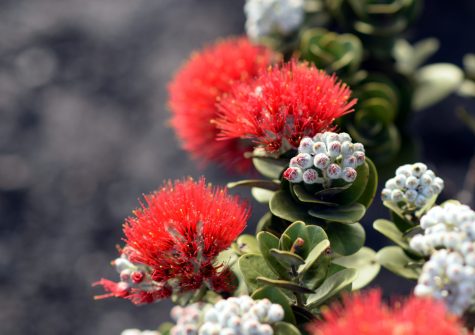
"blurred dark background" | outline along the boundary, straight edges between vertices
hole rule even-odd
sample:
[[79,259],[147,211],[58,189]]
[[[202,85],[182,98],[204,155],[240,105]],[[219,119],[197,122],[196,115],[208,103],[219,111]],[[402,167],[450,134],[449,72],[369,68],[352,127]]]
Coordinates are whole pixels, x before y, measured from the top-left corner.
[[[101,277],[117,278],[109,263],[116,256],[115,245],[120,242],[122,221],[137,204],[137,198],[160,185],[163,179],[204,174],[213,183],[224,184],[231,178],[216,167],[201,172],[180,148],[168,124],[166,85],[173,73],[194,49],[219,37],[243,32],[243,0],[0,0],[0,334],[17,335],[95,334],[114,335],[126,328],[152,329],[168,317],[168,302],[138,308],[123,300],[93,301],[92,296],[100,292],[89,285]],[[475,104],[452,96],[443,103],[416,115],[410,126],[422,145],[422,158],[447,181],[445,198],[454,197],[461,188],[468,163],[474,152],[475,138],[455,116],[455,108],[462,105],[475,112]],[[460,64],[464,53],[475,52],[475,2],[471,0],[444,1],[428,0],[422,16],[409,36],[412,41],[433,35],[441,40],[441,50],[430,60]],[[384,271],[376,283],[385,287],[385,293],[409,293],[410,285]],[[378,248],[387,241],[368,231],[368,245]],[[375,204],[365,222],[368,228],[373,219],[386,214]],[[256,208],[255,219],[263,210]]]

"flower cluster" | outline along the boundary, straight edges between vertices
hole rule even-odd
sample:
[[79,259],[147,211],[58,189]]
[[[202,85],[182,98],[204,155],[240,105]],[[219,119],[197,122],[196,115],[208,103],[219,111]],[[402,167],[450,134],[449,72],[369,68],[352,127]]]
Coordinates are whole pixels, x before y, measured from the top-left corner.
[[[225,189],[208,186],[203,178],[196,182],[190,179],[173,183],[169,181],[158,191],[145,197],[146,204],[134,211],[135,217],[128,218],[124,226],[125,239],[127,246],[123,250],[124,260],[119,262],[121,276],[125,270],[129,276],[116,283],[104,279],[99,282],[110,294],[101,297],[113,296],[129,298],[136,303],[152,302],[170,296],[172,292],[180,293],[200,289],[204,286],[217,292],[230,291],[230,271],[221,264],[215,264],[215,257],[230,245],[244,229],[249,213],[247,206],[240,203],[237,198],[229,196]],[[135,288],[129,291],[131,282],[139,281],[138,274],[144,274],[146,281],[139,291]],[[134,271],[137,263],[146,267],[150,270],[140,272]],[[145,295],[145,298],[137,299],[134,294]]]
[[275,34],[284,36],[292,32],[298,28],[304,19],[304,0],[247,0],[244,9],[247,18],[246,23],[246,30],[249,37],[254,41],[258,41],[262,38]]
[[271,63],[272,53],[267,49],[251,44],[247,38],[231,38],[216,43],[195,54],[191,58],[177,73],[169,86],[170,99],[169,103],[172,114],[171,123],[182,143],[183,148],[192,154],[197,161],[218,163],[234,170],[241,171],[249,167],[250,162],[242,157],[247,148],[236,140],[216,141],[218,131],[215,125],[211,120],[217,116],[216,102],[219,97],[229,92],[236,82],[247,82],[252,80]]
[[282,320],[284,316],[283,308],[277,304],[272,304],[268,299],[254,300],[248,296],[241,296],[219,301],[214,305],[200,303],[190,305],[184,308],[177,306],[172,309],[171,314],[172,318],[176,321],[176,325],[170,330],[170,335],[212,335],[216,334],[231,335],[272,335],[274,332],[272,326],[274,323]]
[[460,315],[475,302],[475,212],[465,205],[448,203],[443,206],[437,206],[431,209],[421,220],[421,226],[424,230],[424,235],[420,234],[414,236],[410,242],[411,248],[431,258],[423,265],[422,273],[415,290],[415,294],[421,296],[431,296],[437,299],[443,300],[454,314]]
[[374,290],[364,294],[356,293],[352,296],[347,296],[344,300],[344,306],[337,303],[330,308],[323,310],[324,322],[315,322],[308,328],[312,335],[335,335],[350,334],[379,335],[383,334],[392,335],[417,335],[422,334],[445,335],[459,335],[465,333],[457,318],[447,313],[444,304],[431,299],[412,297],[403,303],[399,302],[390,307],[383,303],[380,291]]
[[400,167],[396,170],[396,176],[387,181],[381,194],[382,200],[390,203],[403,209],[412,211],[424,207],[430,199],[440,194],[444,187],[444,183],[442,179],[436,176],[432,170],[427,169],[426,165],[422,163],[417,163],[413,164],[407,164]]
[[295,60],[280,66],[276,66],[261,74],[253,83],[236,85],[230,94],[222,99],[218,105],[220,113],[216,120],[217,126],[220,130],[219,139],[248,139],[261,146],[269,153],[284,152],[292,148],[297,148],[302,138],[306,136],[311,136],[334,128],[333,122],[337,118],[351,112],[356,100],[350,99],[351,93],[350,89],[336,78],[306,63],[299,63]]
[[206,312],[204,322],[199,331],[199,335],[210,335],[219,333],[225,335],[273,335],[272,324],[282,320],[284,316],[283,308],[277,304],[272,304],[268,299],[258,300],[254,300],[248,296],[242,296],[240,297],[232,297],[218,302],[210,309]]
[[352,143],[352,139],[348,133],[342,133],[324,132],[316,135],[312,138],[306,137],[302,139],[298,148],[298,155],[292,158],[288,169],[284,172],[283,177],[293,183],[298,183],[303,182],[307,184],[321,184],[325,187],[329,186],[333,180],[342,179],[348,183],[354,182],[357,176],[356,168],[365,163],[365,151],[364,146],[360,143]]
[[202,303],[196,303],[183,307],[177,306],[173,307],[171,311],[171,315],[172,319],[176,322],[176,325],[172,327],[170,331],[170,335],[197,335],[201,324],[202,324],[205,311],[213,305]]
[[157,283],[152,278],[152,272],[150,268],[142,264],[133,263],[129,259],[129,255],[133,252],[128,246],[121,250],[122,255],[112,262],[120,277],[120,281],[117,283],[106,279],[102,279],[92,285],[102,285],[108,293],[94,297],[100,299],[111,297],[123,298],[131,300],[135,304],[151,303],[151,302],[169,297],[172,292],[171,287],[165,283]]

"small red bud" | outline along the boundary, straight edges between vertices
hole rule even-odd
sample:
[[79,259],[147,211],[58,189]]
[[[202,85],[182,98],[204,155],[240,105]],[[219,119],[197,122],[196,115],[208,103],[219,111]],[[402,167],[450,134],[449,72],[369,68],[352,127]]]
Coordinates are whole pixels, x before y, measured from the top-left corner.
[[137,284],[143,281],[145,274],[141,271],[135,271],[131,274],[131,278],[134,283]]

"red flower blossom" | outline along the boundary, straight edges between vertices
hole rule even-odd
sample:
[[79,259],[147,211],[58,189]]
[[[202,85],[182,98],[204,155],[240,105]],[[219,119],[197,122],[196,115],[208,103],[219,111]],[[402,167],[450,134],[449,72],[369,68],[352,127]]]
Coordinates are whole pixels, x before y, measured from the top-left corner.
[[[129,217],[124,225],[127,247],[122,250],[123,255],[120,259],[121,282],[115,283],[104,279],[97,283],[111,293],[96,298],[117,297],[130,299],[135,303],[147,303],[170,296],[172,290],[178,293],[200,289],[204,285],[217,292],[230,291],[231,272],[221,264],[215,264],[215,258],[219,253],[229,247],[245,227],[249,212],[248,208],[235,197],[228,195],[225,189],[213,187],[202,178],[197,183],[191,179],[165,183],[160,190],[145,197],[145,204],[141,208],[134,211],[135,217]],[[137,267],[142,267],[141,272],[137,272]]]
[[169,103],[172,113],[171,123],[182,143],[183,148],[192,154],[193,158],[201,162],[212,162],[219,163],[236,171],[245,171],[250,165],[249,160],[244,159],[243,155],[247,147],[237,140],[215,141],[218,132],[215,125],[212,121],[217,115],[216,102],[219,97],[229,91],[235,82],[246,82],[252,80],[260,71],[265,69],[271,61],[271,52],[267,49],[253,45],[247,38],[234,38],[221,41],[206,48],[201,52],[193,54],[191,58],[178,72],[169,86],[170,99]]
[[221,131],[218,137],[225,140],[240,138],[253,140],[256,144],[261,145],[269,152],[277,152],[282,146],[285,151],[289,145],[294,148],[298,147],[300,140],[305,136],[312,136],[320,132],[334,129],[333,123],[335,119],[353,111],[352,108],[356,102],[355,98],[350,100],[351,91],[346,85],[338,81],[335,76],[331,76],[309,64],[292,61],[280,67],[276,66],[268,71],[263,73],[251,83],[244,83],[235,86],[231,93],[222,99],[218,105],[220,113],[216,121],[218,127]]
[[381,293],[378,289],[365,294],[355,294],[344,299],[344,306],[337,304],[323,311],[324,322],[314,322],[309,327],[309,331],[314,335],[424,335],[428,334],[439,335],[461,335],[463,328],[455,316],[448,314],[443,303],[431,299],[412,297],[405,302],[398,302],[391,307],[382,302]]

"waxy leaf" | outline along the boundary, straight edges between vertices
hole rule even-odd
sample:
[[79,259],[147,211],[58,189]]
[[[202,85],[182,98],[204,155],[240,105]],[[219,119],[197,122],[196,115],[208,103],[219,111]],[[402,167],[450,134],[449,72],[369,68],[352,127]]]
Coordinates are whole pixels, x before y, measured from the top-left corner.
[[272,279],[264,277],[257,277],[257,281],[284,289],[294,292],[307,294],[315,292],[314,291],[296,283],[289,281],[282,280],[276,279]]
[[311,309],[316,307],[320,305],[337,294],[343,289],[349,285],[356,279],[357,275],[357,271],[354,269],[344,269],[334,274],[326,279],[321,286],[316,289],[314,294],[309,295],[307,299],[307,308]]
[[278,279],[278,276],[271,270],[262,256],[257,254],[245,254],[239,258],[238,262],[239,268],[249,289],[249,293],[251,293],[260,287],[264,286],[263,282],[258,282],[257,277],[264,277],[274,279]]
[[333,251],[338,254],[346,256],[353,254],[359,250],[364,244],[365,240],[365,232],[363,227],[358,223],[350,224],[330,223],[327,227],[326,232],[330,241],[331,246]]
[[362,205],[358,203],[353,203],[355,204],[345,206],[341,206],[333,208],[315,208],[308,211],[308,214],[316,218],[329,221],[343,223],[348,224],[352,224],[360,220],[364,215],[367,209]]
[[376,252],[370,248],[364,247],[356,253],[352,255],[348,256],[340,257],[334,260],[333,259],[333,263],[349,268],[355,269],[357,272],[357,276],[352,285],[352,290],[358,290],[364,287],[370,283],[378,274],[380,270],[380,266],[376,258]]
[[397,227],[393,222],[387,220],[381,219],[377,219],[373,224],[373,228],[385,236],[393,242],[403,248],[408,250],[409,245],[403,234]]
[[274,248],[278,248],[279,244],[279,240],[276,236],[271,233],[267,232],[261,232],[257,234],[257,240],[259,244],[259,248],[262,255],[267,263],[281,278],[286,279],[290,279],[288,268],[283,265],[276,259],[270,254],[270,250]]
[[387,269],[396,274],[402,277],[409,279],[413,279],[417,280],[420,275],[420,269],[410,265],[415,262],[415,260],[406,255],[403,250],[399,247],[395,246],[390,246],[382,249],[377,253],[377,259],[380,264]]

